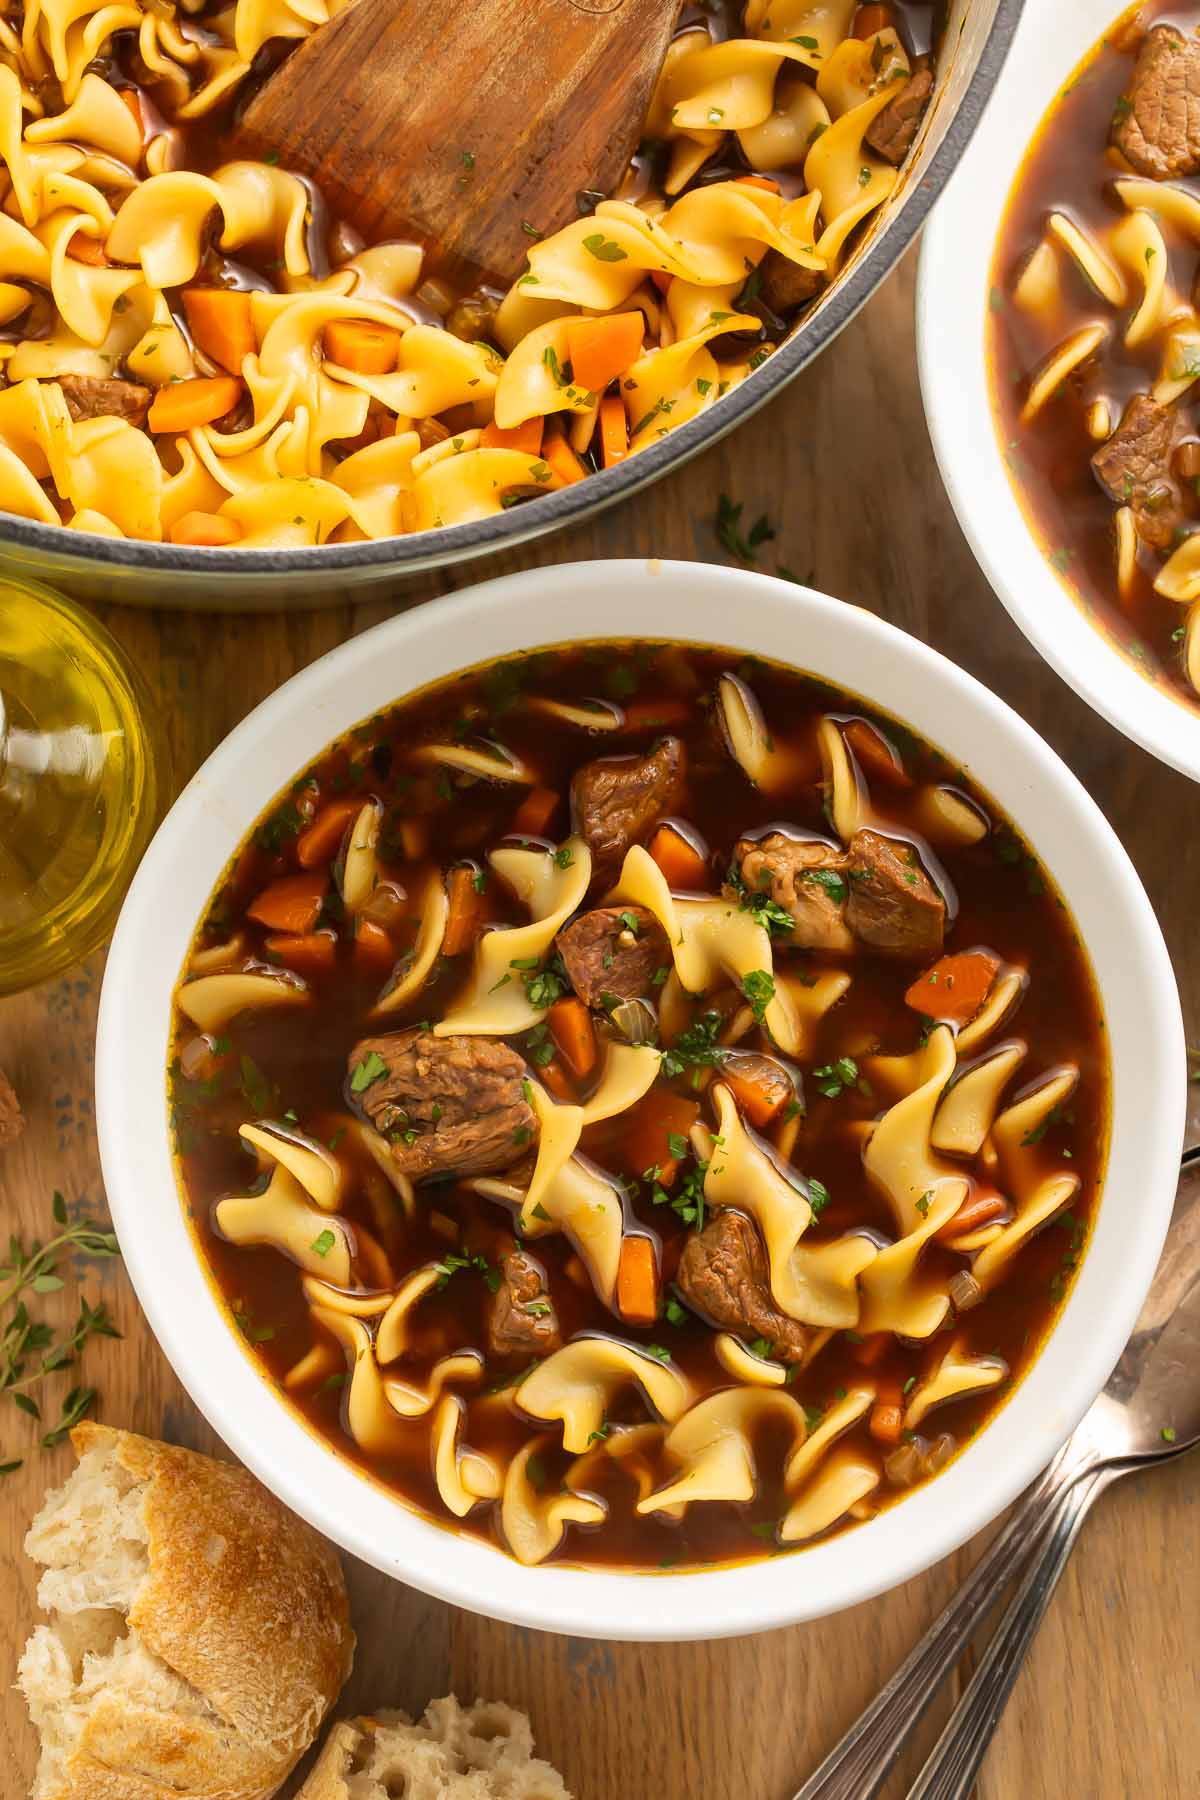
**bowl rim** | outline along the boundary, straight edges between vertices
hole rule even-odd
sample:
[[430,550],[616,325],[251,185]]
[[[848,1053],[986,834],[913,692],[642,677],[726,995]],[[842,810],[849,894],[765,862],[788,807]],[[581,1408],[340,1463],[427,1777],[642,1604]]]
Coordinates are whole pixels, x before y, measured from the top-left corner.
[[992,588],[1027,639],[1074,691],[1113,726],[1160,760],[1193,779],[1200,779],[1200,712],[1145,677],[1086,616],[1067,579],[1052,568],[1005,466],[989,381],[986,330],[992,267],[1001,224],[1017,179],[1010,145],[1019,133],[1023,155],[1059,90],[1102,36],[1091,0],[1060,0],[1049,41],[1043,13],[1028,12],[1016,33],[1004,79],[1003,103],[988,112],[928,223],[919,259],[916,304],[918,365],[923,404],[939,470],[963,533]]
[[634,457],[540,499],[535,506],[515,507],[491,518],[400,537],[349,544],[254,550],[201,548],[105,537],[0,514],[0,543],[105,570],[133,568],[149,574],[320,576],[357,571],[409,575],[517,546],[576,524],[636,493],[722,439],[765,405],[824,349],[852,319],[911,243],[970,141],[997,82],[1026,0],[996,0],[996,10],[975,68],[926,170],[908,187],[896,209],[870,239],[819,310],[728,395]]
[[[871,614],[769,576],[704,564],[630,560],[553,566],[498,579],[391,619],[331,651],[264,700],[211,754],[161,825],[130,890],[109,954],[97,1029],[97,1120],[103,1175],[129,1275],[160,1346],[195,1403],[234,1452],[288,1505],[352,1554],[442,1600],[523,1626],[625,1640],[705,1639],[792,1624],[860,1602],[924,1570],[993,1519],[1052,1456],[1108,1377],[1140,1310],[1171,1214],[1186,1105],[1186,1062],[1178,996],[1162,933],[1132,865],[1099,809],[1049,747],[1011,709],[938,653]],[[498,1549],[454,1534],[404,1507],[319,1441],[260,1375],[217,1301],[191,1239],[170,1159],[165,1076],[171,993],[193,929],[219,873],[259,812],[329,740],[394,696],[464,667],[461,645],[471,643],[470,665],[543,644],[596,639],[599,619],[605,636],[716,643],[805,667],[905,719],[937,708],[939,725],[928,733],[1012,816],[1060,885],[1087,941],[1113,1043],[1113,1142],[1093,1239],[1056,1328],[1000,1413],[937,1479],[938,1507],[897,1504],[866,1524],[791,1557],[692,1573],[628,1573],[571,1567],[523,1568]]]

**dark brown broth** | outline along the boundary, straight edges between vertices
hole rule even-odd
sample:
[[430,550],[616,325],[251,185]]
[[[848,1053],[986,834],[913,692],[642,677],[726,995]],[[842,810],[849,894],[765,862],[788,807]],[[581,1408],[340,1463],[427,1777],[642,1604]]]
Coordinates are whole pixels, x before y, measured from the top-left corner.
[[[954,1324],[968,1351],[1001,1354],[1016,1380],[1026,1371],[1070,1286],[1106,1161],[1109,1061],[1087,958],[1061,901],[1008,823],[952,767],[903,728],[814,680],[731,653],[682,646],[604,645],[522,658],[429,690],[363,724],[317,760],[265,819],[236,859],[197,938],[197,948],[225,940],[235,925],[260,945],[264,935],[242,910],[269,879],[292,868],[296,826],[320,799],[341,793],[378,797],[388,808],[386,873],[413,893],[423,868],[403,863],[391,827],[401,814],[428,817],[434,858],[440,866],[464,858],[482,859],[507,831],[521,794],[487,785],[458,786],[401,770],[400,747],[487,729],[535,767],[541,783],[565,795],[574,769],[592,756],[649,747],[662,732],[652,718],[636,731],[589,737],[524,710],[523,696],[646,698],[665,708],[687,701],[689,721],[670,725],[689,747],[689,823],[709,847],[714,892],[743,832],[778,821],[825,832],[813,727],[820,714],[873,718],[902,749],[906,768],[919,779],[952,780],[984,807],[994,831],[981,845],[936,859],[913,830],[928,867],[945,886],[954,924],[948,926],[947,949],[988,945],[1007,961],[1028,966],[1030,981],[1015,1027],[1031,1047],[1023,1083],[1067,1061],[1079,1065],[1081,1079],[1068,1111],[1036,1151],[1048,1173],[1068,1153],[1082,1189],[1069,1217],[1038,1235],[1018,1256],[1012,1275],[979,1307]],[[303,1031],[292,1014],[245,1016],[228,1031],[217,1074],[207,1085],[171,1078],[180,1169],[199,1253],[251,1344],[250,1354],[277,1383],[313,1341],[296,1268],[271,1249],[235,1249],[212,1228],[212,1207],[225,1194],[247,1190],[253,1171],[236,1128],[248,1116],[291,1116],[323,1142],[346,1119],[346,1062],[351,1046],[367,1032],[381,971],[357,974],[348,944],[340,947],[336,974],[313,984],[318,996]],[[869,1094],[850,1089],[835,1100],[820,1095],[810,1072],[851,1048],[909,1051],[920,1040],[921,1020],[903,1002],[912,964],[859,956],[848,997],[825,1019],[812,1063],[804,1066],[807,1109],[794,1160],[832,1198],[805,1243],[826,1241],[852,1228],[896,1235],[886,1206],[869,1184],[847,1124],[876,1116],[880,1103]],[[614,1468],[601,1491],[611,1504],[608,1522],[595,1533],[572,1526],[559,1559],[650,1568],[677,1564],[712,1564],[764,1554],[784,1504],[779,1446],[757,1444],[761,1486],[750,1506],[692,1505],[682,1525],[636,1517],[632,1487]],[[689,1313],[681,1326],[662,1319],[647,1331],[619,1321],[592,1293],[583,1294],[566,1272],[571,1247],[557,1235],[536,1239],[565,1336],[593,1331],[664,1347],[701,1393],[731,1385],[713,1355],[713,1331]],[[801,771],[793,793],[768,800],[749,785],[721,742],[708,702],[722,670],[737,668],[753,685],[776,743],[795,746]],[[396,1214],[388,1243],[398,1274],[439,1258],[451,1247],[427,1222],[435,1208],[463,1226],[457,1250],[482,1253],[492,1263],[512,1244],[509,1214],[456,1183],[418,1189],[419,1221],[406,1230]],[[427,1419],[413,1422],[411,1457],[387,1461],[363,1456],[341,1426],[344,1388],[289,1400],[318,1434],[346,1459],[434,1518],[445,1522],[430,1465]],[[855,1334],[838,1334],[789,1390],[807,1408],[824,1410],[855,1380],[917,1378],[942,1355],[949,1334],[940,1333],[923,1346],[893,1342],[869,1371]],[[483,1279],[464,1269],[421,1305],[416,1358],[404,1374],[420,1381],[441,1354],[485,1342]],[[626,1149],[630,1120],[589,1127],[581,1146],[604,1168],[631,1179],[627,1219],[658,1235],[669,1277],[688,1233],[669,1208],[649,1206],[641,1159]],[[520,1360],[491,1365],[479,1390],[469,1390],[465,1442],[505,1460],[535,1429],[506,1406],[482,1407],[470,1394],[511,1379],[525,1367]],[[992,1415],[1012,1383],[996,1393],[957,1402],[934,1430],[951,1429],[960,1445]],[[409,1012],[395,1015],[384,1028],[435,1017],[462,978],[460,963],[432,981]],[[890,792],[873,795],[888,830],[904,836],[909,796]],[[487,1540],[499,1535],[492,1507],[478,1507],[458,1528]],[[642,1401],[631,1392],[611,1423],[646,1418]],[[949,1275],[965,1260],[934,1244],[926,1255]],[[556,1451],[544,1458],[551,1491],[571,1459]],[[550,828],[557,840],[568,832],[564,802]],[[493,882],[494,918],[513,916]],[[178,1044],[196,1035],[179,1020]]]
[[[1148,391],[1157,378],[1161,344],[1155,333],[1144,346],[1128,349],[1119,330],[1065,384],[1029,425],[1019,417],[1032,379],[1058,344],[1105,309],[1083,276],[1065,256],[1060,259],[1065,305],[1049,329],[1011,301],[1013,283],[1043,237],[1048,214],[1060,210],[1082,227],[1106,228],[1125,210],[1110,185],[1122,171],[1106,154],[1115,107],[1129,84],[1138,47],[1102,39],[1061,90],[1024,159],[1009,199],[993,266],[988,338],[997,426],[1014,486],[1036,537],[1088,617],[1139,670],[1191,707],[1200,703],[1182,668],[1182,609],[1152,590],[1163,559],[1139,542],[1137,586],[1127,602],[1118,595],[1114,564],[1114,506],[1092,474],[1091,458],[1098,446],[1087,431],[1086,414],[1094,400],[1108,399],[1117,418],[1133,394]],[[1197,274],[1196,253],[1168,236],[1170,279],[1182,295],[1190,294]],[[1200,7],[1161,5],[1142,8],[1143,25],[1170,23],[1191,34],[1200,26]],[[1200,502],[1194,482],[1180,481],[1189,528],[1200,520]],[[1200,195],[1200,182],[1179,179],[1173,183]]]

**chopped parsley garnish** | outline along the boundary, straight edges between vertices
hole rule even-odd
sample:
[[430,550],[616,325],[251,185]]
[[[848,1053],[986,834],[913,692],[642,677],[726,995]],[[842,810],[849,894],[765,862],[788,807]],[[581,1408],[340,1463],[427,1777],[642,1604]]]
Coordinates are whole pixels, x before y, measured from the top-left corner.
[[1160,1436],[1165,1443],[1172,1444],[1176,1442],[1176,1432],[1173,1427],[1165,1426],[1161,1429]]
[[815,1068],[813,1074],[820,1094],[831,1099],[837,1098],[845,1091],[856,1087],[860,1079],[857,1063],[850,1057],[841,1057],[832,1063]]
[[775,983],[772,975],[764,970],[755,970],[747,973],[742,979],[742,990],[745,997],[750,1004],[753,1017],[757,1024],[763,1024],[767,1010],[775,996]]
[[597,232],[583,238],[583,247],[596,258],[604,262],[615,262],[628,259],[626,250],[612,240],[605,237],[603,233]]
[[[834,870],[817,867],[804,869],[798,872],[798,878],[822,887],[829,894],[836,904],[843,904],[846,899],[846,884],[841,874]],[[917,877],[906,875],[906,879],[914,881]]]
[[684,1307],[677,1301],[673,1295],[669,1295],[666,1300],[664,1311],[664,1316],[667,1322],[673,1326],[680,1326],[686,1322],[688,1315]]
[[665,1364],[671,1360],[670,1351],[665,1347],[655,1344],[648,1344],[640,1347],[646,1354]]
[[359,1094],[387,1073],[387,1064],[377,1051],[371,1050],[364,1059],[357,1064],[352,1073],[350,1082],[351,1090],[354,1094]]
[[773,1349],[773,1343],[761,1336],[754,1339],[747,1347],[752,1355],[765,1360],[771,1357]]
[[674,1078],[688,1071],[697,1071],[703,1067],[718,1067],[727,1055],[727,1051],[717,1043],[717,1037],[723,1023],[722,1015],[714,1009],[705,1013],[675,1039],[665,1051],[662,1060],[662,1073],[668,1078]]
[[809,1177],[807,1182],[810,1208],[814,1217],[818,1217],[830,1202],[830,1194],[825,1184],[815,1177]]
[[931,1190],[927,1190],[915,1203],[916,1209],[923,1218],[927,1217],[933,1195]]
[[790,913],[772,898],[766,888],[748,889],[737,865],[732,863],[727,876],[728,883],[738,895],[741,910],[749,912],[772,936],[784,937],[793,934],[794,922]]
[[573,866],[574,860],[572,851],[564,845],[554,853],[554,862],[559,869],[565,870]]
[[333,1231],[327,1228],[319,1233],[312,1243],[310,1248],[317,1254],[324,1258],[334,1246],[337,1240]]
[[622,911],[618,916],[618,921],[624,930],[629,931],[635,938],[640,934],[640,922],[636,914],[629,911]]
[[672,1158],[677,1160],[685,1158],[689,1152],[689,1144],[687,1138],[675,1132],[667,1132],[667,1139],[668,1150]]

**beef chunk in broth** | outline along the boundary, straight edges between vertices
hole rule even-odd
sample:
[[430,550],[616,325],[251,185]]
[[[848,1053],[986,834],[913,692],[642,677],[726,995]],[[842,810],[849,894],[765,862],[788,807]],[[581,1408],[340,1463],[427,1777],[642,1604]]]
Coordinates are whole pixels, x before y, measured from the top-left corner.
[[1200,173],[1200,38],[1185,37],[1169,25],[1149,31],[1137,60],[1129,93],[1117,104],[1111,140],[1138,174],[1159,180]]
[[615,878],[627,849],[648,836],[657,822],[682,804],[686,763],[684,747],[678,737],[666,736],[645,756],[602,758],[586,763],[576,772],[572,784],[572,799],[578,827],[591,849],[597,881],[604,882]]
[[865,134],[866,145],[884,159],[897,166],[903,163],[911,148],[934,86],[932,72],[926,67],[915,72],[904,86],[875,118]]
[[[537,1131],[536,1118],[524,1095],[525,1063],[504,1043],[474,1036],[439,1037],[419,1027],[394,1034],[364,1039],[350,1052],[351,1093],[378,1131],[388,1138],[393,1158],[400,1171],[415,1181],[435,1174],[482,1175],[505,1171],[524,1156]],[[356,1071],[376,1069],[376,1059],[385,1067],[356,1092]]]
[[1139,537],[1159,550],[1169,548],[1184,516],[1180,491],[1169,470],[1176,422],[1172,409],[1158,404],[1150,395],[1140,394],[1130,399],[1118,428],[1092,457],[1092,468],[1101,485],[1117,504],[1131,506]]
[[825,279],[823,272],[797,264],[777,250],[770,249],[759,266],[761,282],[760,293],[765,304],[777,315],[786,318],[814,296],[821,289]]
[[540,1263],[523,1250],[514,1249],[499,1263],[500,1284],[489,1303],[487,1317],[488,1342],[492,1354],[498,1356],[544,1356],[560,1348],[562,1341],[558,1319],[548,1290],[545,1272]]
[[766,1252],[753,1221],[735,1210],[725,1209],[717,1213],[701,1233],[690,1235],[682,1255],[676,1278],[677,1286],[690,1306],[716,1326],[731,1330],[744,1337],[765,1339],[779,1359],[793,1364],[803,1361],[809,1335],[804,1325],[781,1312],[771,1296]]
[[560,932],[555,943],[576,994],[590,1007],[605,1008],[611,999],[622,1001],[640,998],[653,991],[655,974],[671,964],[671,952],[664,929],[646,908],[633,906],[596,908],[580,916]]
[[848,897],[845,919],[851,931],[863,944],[886,953],[917,958],[933,954],[942,950],[945,924],[945,903],[925,873],[915,847],[862,827],[851,838],[847,859]]
[[839,953],[853,947],[853,938],[847,923],[846,853],[818,839],[801,840],[775,831],[759,841],[742,840],[734,853],[745,889],[751,894],[764,892],[793,919],[793,943],[798,947]]
[[76,421],[113,415],[139,427],[144,425],[153,396],[152,389],[126,380],[65,374],[58,378],[71,418]]

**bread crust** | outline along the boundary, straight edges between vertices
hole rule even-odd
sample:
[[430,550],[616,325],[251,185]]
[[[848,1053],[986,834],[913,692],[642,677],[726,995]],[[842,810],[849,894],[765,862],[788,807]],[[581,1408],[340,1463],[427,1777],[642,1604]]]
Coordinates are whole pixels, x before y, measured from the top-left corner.
[[115,1691],[94,1702],[54,1800],[268,1800],[312,1741],[350,1671],[354,1642],[342,1570],[331,1547],[239,1467],[88,1421],[71,1433],[77,1455],[108,1447],[121,1466],[142,1485],[150,1567],[128,1616],[142,1643],[201,1696],[211,1713],[167,1714],[135,1704]]
[[355,1760],[366,1744],[366,1735],[360,1728],[357,1721],[341,1721],[332,1728],[317,1760],[305,1781],[300,1800],[348,1800],[348,1777]]

